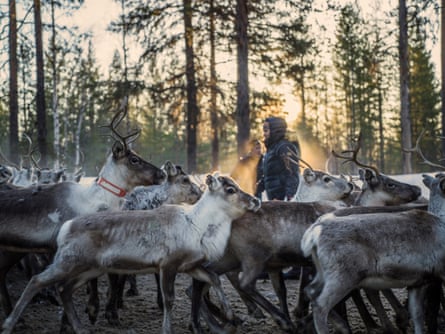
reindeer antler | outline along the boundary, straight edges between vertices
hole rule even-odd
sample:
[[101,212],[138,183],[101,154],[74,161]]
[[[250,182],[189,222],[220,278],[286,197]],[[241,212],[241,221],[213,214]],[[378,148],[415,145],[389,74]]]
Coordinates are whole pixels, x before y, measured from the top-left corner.
[[434,163],[428,160],[424,155],[420,148],[420,144],[421,140],[424,135],[426,131],[426,129],[424,128],[419,135],[419,137],[417,138],[415,147],[413,148],[408,149],[402,148],[403,151],[408,152],[417,152],[422,159],[424,161],[420,162],[423,163],[433,167],[443,169],[445,170],[445,166]]
[[12,162],[8,159],[6,157],[2,151],[1,150],[0,148],[0,159],[8,165],[13,167],[17,169],[20,169],[20,167],[16,164]]
[[33,149],[32,145],[33,147],[32,139],[25,133],[23,133],[23,137],[25,137],[29,143],[28,152],[25,156],[26,157],[28,157],[34,166],[36,168],[40,170],[41,168],[38,163],[38,161],[34,158],[33,154],[38,151],[36,145]]
[[111,136],[116,140],[120,141],[126,150],[128,149],[128,144],[132,143],[140,135],[141,129],[135,129],[131,132],[125,136],[119,133],[117,129],[122,120],[127,116],[128,112],[126,106],[127,97],[122,99],[121,105],[119,109],[111,121],[110,125],[104,125],[100,127],[110,128],[111,132]]
[[288,147],[288,153],[286,156],[287,159],[285,160],[286,168],[290,169],[288,165],[289,162],[291,162],[297,165],[301,162],[302,163],[308,167],[309,169],[313,171],[313,169],[310,165],[309,163],[308,163],[300,157],[293,151]]
[[358,153],[361,147],[361,137],[362,137],[361,133],[360,133],[356,141],[357,143],[356,147],[352,150],[347,150],[340,152],[343,153],[352,153],[352,156],[343,155],[335,152],[334,150],[331,151],[334,156],[338,158],[346,160],[341,164],[343,164],[349,162],[353,162],[358,166],[365,168],[367,168],[373,170],[377,175],[381,175],[377,168],[373,166],[367,165],[358,161],[357,156]]

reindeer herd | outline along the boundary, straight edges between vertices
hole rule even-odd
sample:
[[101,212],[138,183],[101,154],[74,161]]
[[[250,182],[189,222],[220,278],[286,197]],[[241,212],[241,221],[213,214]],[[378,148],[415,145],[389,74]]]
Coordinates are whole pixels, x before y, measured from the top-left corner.
[[[179,272],[189,275],[193,282],[188,291],[191,302],[189,329],[195,333],[203,333],[202,320],[215,334],[235,331],[241,320],[233,310],[221,284],[220,276],[225,275],[244,302],[251,317],[270,316],[284,332],[351,333],[344,302],[351,297],[369,333],[401,333],[407,331],[411,323],[415,333],[437,332],[437,314],[440,308],[441,282],[445,275],[445,174],[424,175],[423,181],[430,191],[429,200],[423,199],[418,186],[400,182],[379,172],[376,168],[362,164],[357,159],[358,145],[351,155],[334,154],[339,158],[356,163],[359,167],[360,187],[346,179],[307,167],[300,176],[300,187],[291,201],[261,201],[245,191],[230,177],[214,173],[206,176],[204,186],[168,160],[162,167],[155,167],[131,149],[130,144],[139,133],[133,132],[125,136],[117,130],[126,112],[118,112],[109,126],[115,141],[110,154],[94,182],[88,185],[64,180],[53,171],[33,178],[17,172],[17,168],[0,166],[0,300],[5,316],[1,333],[12,333],[23,312],[34,296],[44,289],[55,287],[64,309],[60,328],[85,333],[73,303],[74,291],[87,283],[89,294],[86,309],[92,324],[97,320],[100,305],[96,278],[107,273],[109,286],[105,315],[111,326],[118,326],[125,281],[131,279],[135,290],[137,275],[155,273],[158,284],[158,305],[163,310],[162,333],[173,333],[172,321],[175,296],[175,278]],[[13,303],[9,295],[6,277],[11,268],[27,257],[43,255],[47,261],[42,268],[34,270],[20,298]],[[283,272],[290,267],[301,267],[298,303],[290,311]],[[268,275],[279,302],[278,306],[255,287],[258,277],[264,273]],[[393,294],[392,288],[408,288],[408,305]],[[393,308],[398,320],[394,323],[383,306],[382,294]],[[368,305],[373,307],[378,320],[374,317]]]

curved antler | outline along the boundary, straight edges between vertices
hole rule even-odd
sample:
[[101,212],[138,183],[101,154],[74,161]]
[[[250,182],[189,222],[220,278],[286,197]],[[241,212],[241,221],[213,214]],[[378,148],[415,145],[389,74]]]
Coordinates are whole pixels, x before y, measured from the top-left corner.
[[343,155],[338,153],[337,153],[333,150],[330,152],[337,158],[347,160],[342,163],[343,164],[349,162],[354,162],[356,165],[361,167],[366,168],[373,170],[376,174],[376,175],[380,175],[380,174],[379,170],[375,167],[373,166],[367,165],[358,161],[357,156],[358,153],[361,147],[361,133],[360,133],[357,140],[356,139],[357,145],[354,150],[346,150],[341,152],[344,153],[352,153],[352,156]]
[[[301,162],[305,165],[311,170],[313,171],[313,169],[310,165],[309,163],[308,163],[300,157],[293,151],[288,147],[287,161],[298,165],[300,161]],[[292,156],[294,157],[291,157]]]
[[117,129],[122,120],[127,116],[128,112],[126,106],[127,101],[127,97],[122,99],[120,108],[111,121],[109,125],[100,126],[105,127],[111,129],[111,136],[116,140],[121,142],[125,150],[129,149],[128,148],[128,144],[132,143],[140,134],[141,129],[136,129],[131,132],[125,136],[119,133]]
[[415,147],[413,148],[408,149],[402,148],[403,151],[408,152],[417,152],[418,154],[423,160],[421,163],[423,163],[433,167],[438,168],[445,170],[445,166],[437,164],[432,162],[427,159],[426,158],[420,148],[420,142],[426,131],[426,129],[424,128],[419,135],[419,137],[417,138]]
[[36,160],[33,155],[37,150],[37,147],[32,148],[32,139],[25,133],[23,133],[23,137],[25,137],[28,141],[29,142],[28,153],[24,156],[27,157],[28,157],[34,166],[36,168],[40,170],[41,168]]

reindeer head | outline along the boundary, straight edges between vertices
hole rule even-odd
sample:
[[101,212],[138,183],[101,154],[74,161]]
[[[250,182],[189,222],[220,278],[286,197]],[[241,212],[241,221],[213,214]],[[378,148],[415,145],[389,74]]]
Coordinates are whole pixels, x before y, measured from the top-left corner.
[[166,175],[161,169],[148,162],[127,146],[138,137],[140,133],[140,129],[133,130],[129,134],[125,136],[119,133],[117,129],[120,123],[127,113],[126,109],[124,108],[119,111],[116,114],[109,125],[105,126],[111,130],[111,136],[116,140],[112,148],[112,159],[114,164],[117,165],[120,172],[127,181],[126,190],[130,190],[139,185],[147,185],[160,184],[165,181]]
[[228,211],[237,212],[239,216],[241,212],[245,212],[247,210],[252,211],[256,211],[260,208],[261,204],[259,200],[255,197],[241,190],[238,184],[231,178],[227,176],[220,176],[217,172],[212,175],[207,175],[206,182],[208,188],[208,192],[213,196],[217,198],[221,198],[227,203],[226,207]]
[[445,218],[445,174],[440,173],[435,175],[435,177],[430,176],[426,174],[423,174],[423,183],[429,188],[430,192],[429,202],[428,207],[428,211],[441,217],[442,219]]

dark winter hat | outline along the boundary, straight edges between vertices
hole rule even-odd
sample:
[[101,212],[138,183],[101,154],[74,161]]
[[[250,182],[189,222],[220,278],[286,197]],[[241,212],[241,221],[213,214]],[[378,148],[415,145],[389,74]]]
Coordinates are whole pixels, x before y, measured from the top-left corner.
[[284,138],[286,133],[287,128],[287,124],[285,120],[283,118],[277,117],[269,117],[264,120],[269,124],[271,142],[276,142]]

